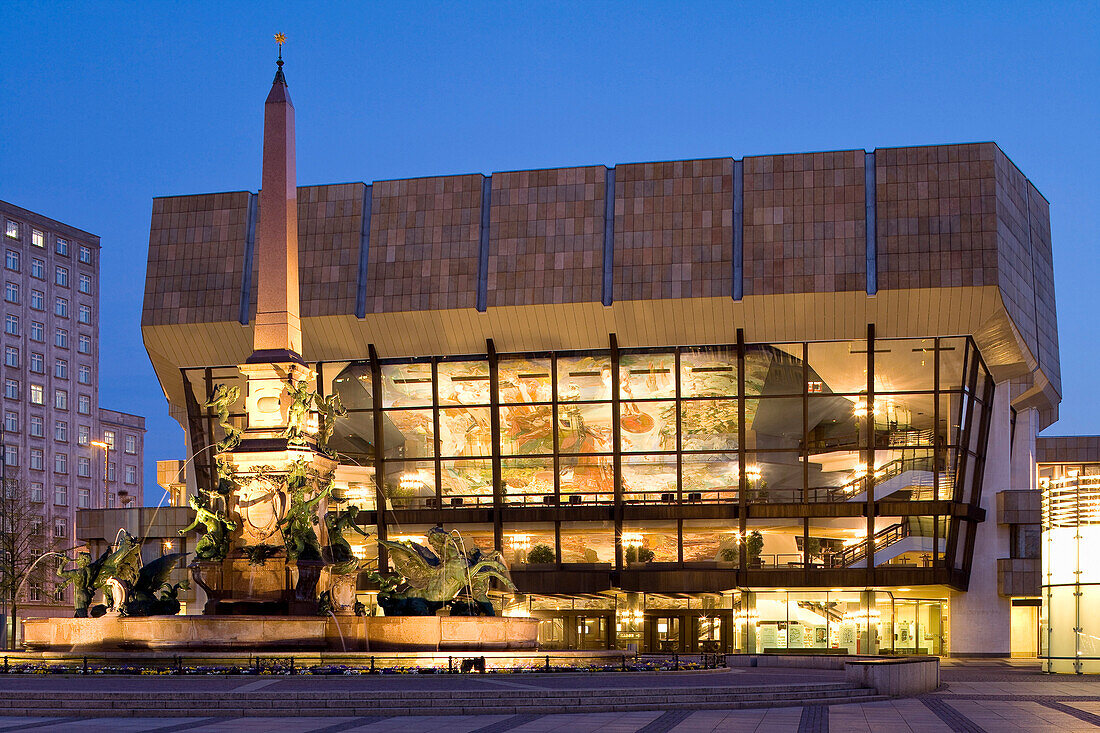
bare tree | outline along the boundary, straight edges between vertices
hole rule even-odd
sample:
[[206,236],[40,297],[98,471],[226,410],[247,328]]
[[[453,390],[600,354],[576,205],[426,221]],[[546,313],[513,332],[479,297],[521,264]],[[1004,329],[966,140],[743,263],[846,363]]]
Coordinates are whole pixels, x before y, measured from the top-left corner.
[[[9,643],[14,650],[17,636],[17,612],[21,594],[25,594],[30,583],[39,583],[44,590],[47,586],[46,579],[56,571],[64,548],[60,539],[55,538],[38,506],[31,502],[31,497],[23,483],[15,479],[7,479],[0,491],[0,597],[10,609]],[[50,557],[51,553],[57,553],[57,557]]]

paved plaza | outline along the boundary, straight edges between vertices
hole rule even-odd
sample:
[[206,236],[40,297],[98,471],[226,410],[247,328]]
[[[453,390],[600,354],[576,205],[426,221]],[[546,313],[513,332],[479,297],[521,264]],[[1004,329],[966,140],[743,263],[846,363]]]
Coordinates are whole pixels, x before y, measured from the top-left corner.
[[[901,733],[905,731],[959,731],[969,733],[1015,731],[1100,731],[1100,678],[1041,675],[1032,662],[945,662],[942,671],[944,686],[935,693],[913,698],[862,703],[731,710],[682,709],[663,711],[540,714],[373,717],[206,717],[199,708],[194,717],[94,717],[77,715],[69,718],[35,717],[0,717],[0,731],[129,733],[138,731],[216,733],[250,733],[254,731],[306,731],[317,733],[344,731],[383,732],[444,730],[448,733],[501,732],[531,733],[605,731],[609,733],[646,733],[700,731],[791,732],[840,731]],[[839,673],[822,670],[735,669],[709,672],[632,675],[573,675],[322,678],[232,678],[10,677],[0,679],[0,693],[30,695],[64,690],[74,695],[122,690],[151,693],[169,691],[238,693],[244,698],[255,692],[316,692],[326,690],[423,690],[428,706],[433,692],[444,690],[512,690],[519,696],[538,690],[653,688],[724,684],[738,686],[827,682]]]

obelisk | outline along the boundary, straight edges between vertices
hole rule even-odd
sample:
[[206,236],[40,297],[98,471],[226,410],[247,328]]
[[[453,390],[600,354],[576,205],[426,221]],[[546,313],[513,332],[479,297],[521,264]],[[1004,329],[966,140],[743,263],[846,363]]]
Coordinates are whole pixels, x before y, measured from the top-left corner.
[[299,302],[298,237],[295,135],[295,113],[283,71],[282,47],[285,37],[278,33],[279,55],[275,77],[265,103],[261,190],[259,194],[259,219],[257,233],[257,308],[254,325],[253,352],[241,369],[249,379],[246,406],[249,417],[249,437],[264,437],[254,434],[258,430],[285,429],[290,398],[285,386],[289,380],[313,379],[302,360],[302,342]]
[[254,337],[254,352],[249,361],[300,361],[302,348],[299,308],[297,196],[295,138],[295,113],[283,72],[281,44],[275,77],[265,103],[262,169],[262,185],[259,196],[259,220],[257,241],[258,263],[258,293]]

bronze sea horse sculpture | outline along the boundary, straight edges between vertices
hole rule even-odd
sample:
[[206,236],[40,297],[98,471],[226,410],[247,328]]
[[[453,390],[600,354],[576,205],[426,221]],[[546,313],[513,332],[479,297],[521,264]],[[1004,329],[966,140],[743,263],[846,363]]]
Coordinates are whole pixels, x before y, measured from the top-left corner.
[[[387,615],[430,615],[445,605],[451,605],[452,615],[496,615],[488,595],[490,580],[496,578],[511,590],[516,589],[507,574],[508,570],[499,553],[492,551],[484,553],[478,547],[465,553],[457,537],[439,528],[431,528],[427,537],[431,548],[412,542],[379,541],[389,552],[390,559],[399,573],[405,578],[406,590],[379,594],[379,601]],[[468,595],[468,601],[456,600],[465,591]]]

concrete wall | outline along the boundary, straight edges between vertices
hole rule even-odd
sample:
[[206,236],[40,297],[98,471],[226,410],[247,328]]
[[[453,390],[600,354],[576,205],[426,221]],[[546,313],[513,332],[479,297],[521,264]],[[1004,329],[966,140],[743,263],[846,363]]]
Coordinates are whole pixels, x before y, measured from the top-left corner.
[[952,656],[1009,656],[1011,649],[1010,620],[1010,600],[998,593],[997,559],[1009,556],[1009,526],[996,523],[997,492],[1012,486],[1010,435],[1011,418],[1008,385],[1001,383],[995,393],[983,482],[981,505],[986,512],[986,520],[978,525],[973,555],[973,565],[968,592],[953,595],[950,606],[950,652]]

